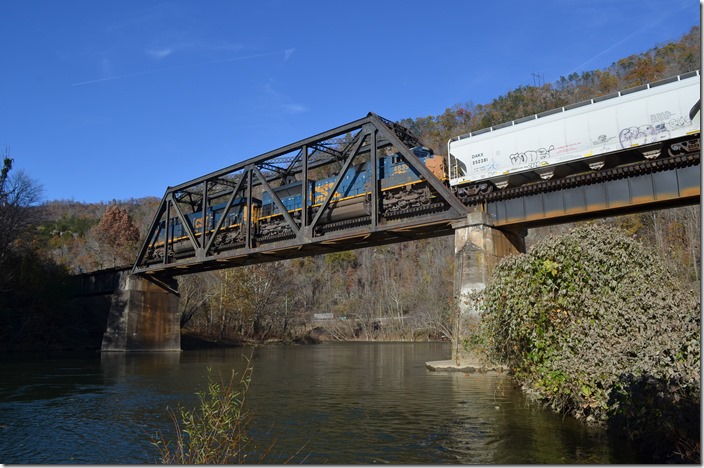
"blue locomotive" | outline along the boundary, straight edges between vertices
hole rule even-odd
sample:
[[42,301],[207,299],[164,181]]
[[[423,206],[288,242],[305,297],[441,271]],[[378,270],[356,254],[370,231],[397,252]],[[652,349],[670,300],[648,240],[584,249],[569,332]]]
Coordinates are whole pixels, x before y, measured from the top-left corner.
[[[258,243],[270,242],[290,237],[292,233],[282,213],[267,190],[262,190],[258,197],[253,197],[251,210],[247,209],[247,199],[243,197],[235,199],[213,242],[215,249],[240,247],[245,244],[247,215],[251,212],[252,222],[251,234]],[[379,211],[381,216],[398,216],[407,211],[430,205],[434,198],[428,185],[420,176],[416,170],[405,162],[398,152],[379,158],[377,176],[382,203]],[[371,211],[371,163],[366,161],[349,167],[332,196],[327,209],[318,224],[329,227],[344,222],[346,226],[357,220],[368,222]],[[220,222],[227,203],[220,203],[208,207],[204,218],[199,210],[183,216],[197,239],[205,231],[211,234]],[[295,181],[272,189],[279,198],[290,216],[300,225],[302,206],[302,181]],[[194,248],[180,217],[172,215],[168,221],[169,255],[182,256]],[[335,185],[337,175],[317,180],[307,180],[309,216],[314,217]],[[411,150],[437,178],[446,179],[444,159],[426,147],[416,147]],[[149,258],[162,258],[167,231],[165,221],[161,221],[158,233],[149,248]]]

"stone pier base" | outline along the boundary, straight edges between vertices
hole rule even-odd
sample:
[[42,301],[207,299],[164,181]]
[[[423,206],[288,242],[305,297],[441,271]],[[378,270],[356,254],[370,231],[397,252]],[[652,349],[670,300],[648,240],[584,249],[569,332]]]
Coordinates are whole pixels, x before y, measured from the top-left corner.
[[[106,332],[103,337],[101,352],[145,351],[151,352],[164,351],[180,351],[180,319],[178,311],[178,296],[171,292],[144,278],[126,272],[120,277],[119,287],[113,294]],[[175,292],[177,288],[176,283],[174,279],[171,286]]]
[[464,342],[471,339],[472,330],[477,326],[480,316],[477,303],[472,300],[474,294],[484,289],[495,267],[502,257],[516,253],[525,252],[525,232],[500,230],[493,227],[489,215],[483,212],[472,212],[464,219],[454,224],[455,234],[455,297],[459,306],[454,322],[452,360],[458,366],[467,366],[484,369],[492,364],[477,362],[478,358],[467,351]]

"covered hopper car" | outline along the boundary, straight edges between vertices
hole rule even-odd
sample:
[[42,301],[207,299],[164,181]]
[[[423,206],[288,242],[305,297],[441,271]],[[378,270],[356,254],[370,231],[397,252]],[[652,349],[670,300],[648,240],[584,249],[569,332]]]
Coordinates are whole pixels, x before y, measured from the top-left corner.
[[697,71],[534,115],[450,139],[448,143],[448,164],[450,184],[461,198],[542,179],[548,179],[586,170],[596,170],[623,164],[626,157],[657,158],[664,150],[670,155],[689,150],[698,150],[700,127],[699,111],[700,93],[700,72]]

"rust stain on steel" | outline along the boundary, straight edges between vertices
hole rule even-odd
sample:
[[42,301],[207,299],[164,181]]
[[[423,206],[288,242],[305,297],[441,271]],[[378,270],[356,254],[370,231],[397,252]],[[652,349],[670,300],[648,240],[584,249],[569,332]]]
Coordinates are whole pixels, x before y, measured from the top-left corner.
[[586,206],[566,209],[553,210],[521,216],[513,216],[505,219],[497,221],[496,225],[505,225],[558,218],[577,214],[590,213],[596,213],[626,206],[637,206],[678,199],[679,198],[691,197],[700,195],[700,190],[696,189],[692,189],[685,192],[681,195],[672,194],[665,197],[643,196],[635,197],[629,202],[620,200],[614,203],[593,203]]
[[689,188],[685,188],[680,191],[681,192],[680,196],[682,197],[699,196],[701,195],[701,188],[698,184],[698,186]]
[[613,208],[613,205],[610,205],[606,203],[592,203],[587,205],[587,209],[583,211],[600,211],[608,209]]

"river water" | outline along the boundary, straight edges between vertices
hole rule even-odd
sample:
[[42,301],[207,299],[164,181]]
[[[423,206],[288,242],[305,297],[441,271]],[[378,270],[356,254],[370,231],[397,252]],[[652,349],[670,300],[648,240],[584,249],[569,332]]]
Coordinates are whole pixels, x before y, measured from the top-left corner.
[[636,462],[636,457],[623,441],[611,441],[602,430],[591,429],[531,404],[507,377],[495,374],[471,374],[428,371],[424,362],[449,359],[450,349],[446,343],[335,343],[316,345],[202,350],[155,354],[72,354],[38,358],[4,357],[0,363],[0,463],[55,464],[156,463],[159,456],[149,440],[160,430],[170,440],[174,431],[166,408],[194,407],[198,401],[195,392],[205,390],[209,374],[229,376],[232,368],[241,373],[249,356],[255,369],[247,399],[254,416],[253,431],[257,442],[273,446],[269,462],[350,464],[355,463],[464,463],[468,464],[565,463],[596,464]]

